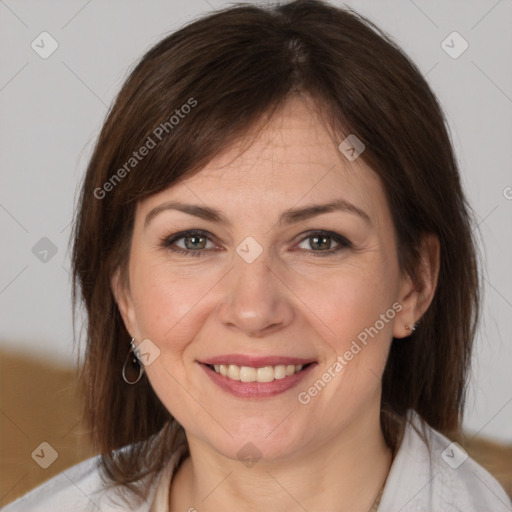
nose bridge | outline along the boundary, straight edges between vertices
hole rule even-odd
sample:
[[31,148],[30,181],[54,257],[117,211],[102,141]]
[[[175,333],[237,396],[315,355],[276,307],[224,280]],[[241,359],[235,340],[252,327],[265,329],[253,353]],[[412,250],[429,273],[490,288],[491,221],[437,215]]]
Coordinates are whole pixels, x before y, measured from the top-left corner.
[[290,322],[293,315],[292,305],[286,292],[286,288],[270,268],[270,256],[268,251],[263,251],[256,259],[250,262],[239,255],[235,255],[233,266],[226,284],[219,310],[220,321],[231,328],[236,328],[251,336],[261,335],[271,330],[282,328]]

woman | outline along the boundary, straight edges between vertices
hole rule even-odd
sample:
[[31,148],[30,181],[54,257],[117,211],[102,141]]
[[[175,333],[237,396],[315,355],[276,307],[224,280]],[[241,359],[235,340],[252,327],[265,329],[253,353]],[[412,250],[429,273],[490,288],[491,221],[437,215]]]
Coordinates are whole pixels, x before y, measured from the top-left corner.
[[276,7],[239,6],[207,16],[174,33],[150,50],[130,75],[105,122],[84,180],[76,224],[73,257],[75,286],[88,312],[87,347],[83,372],[86,414],[99,455],[62,473],[4,510],[199,511],[233,510],[382,511],[510,510],[509,500],[497,482],[445,436],[460,428],[465,387],[478,313],[478,273],[469,212],[442,112],[431,90],[415,66],[383,33],[362,17],[319,1],[300,0]]

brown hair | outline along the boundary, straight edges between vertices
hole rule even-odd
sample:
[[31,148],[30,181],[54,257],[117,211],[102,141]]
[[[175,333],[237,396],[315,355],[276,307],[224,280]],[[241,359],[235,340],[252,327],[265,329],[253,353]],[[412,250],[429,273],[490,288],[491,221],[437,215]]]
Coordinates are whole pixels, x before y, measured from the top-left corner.
[[[378,174],[384,187],[395,224],[400,267],[414,277],[418,273],[419,247],[424,233],[434,233],[439,238],[441,249],[439,279],[433,302],[408,342],[393,340],[383,379],[381,424],[387,444],[396,449],[407,409],[414,409],[431,426],[444,433],[458,429],[462,415],[467,375],[479,309],[479,283],[469,210],[461,185],[454,154],[441,108],[421,73],[388,36],[362,16],[317,0],[299,0],[278,6],[260,7],[244,4],[210,14],[173,33],[149,50],[128,77],[107,117],[93,153],[82,188],[74,235],[73,265],[75,306],[80,292],[87,311],[87,343],[81,379],[85,396],[85,413],[108,480],[144,495],[135,483],[145,475],[154,476],[183,437],[183,429],[160,402],[146,377],[134,387],[123,382],[120,372],[129,348],[129,338],[110,288],[112,273],[127,262],[136,203],[198,171],[231,143],[268,118],[294,92],[313,98],[340,143],[349,132],[354,134],[367,146],[360,158]],[[158,143],[142,158],[134,158],[134,152],[151,141]],[[148,439],[159,431],[162,436],[157,446]]]

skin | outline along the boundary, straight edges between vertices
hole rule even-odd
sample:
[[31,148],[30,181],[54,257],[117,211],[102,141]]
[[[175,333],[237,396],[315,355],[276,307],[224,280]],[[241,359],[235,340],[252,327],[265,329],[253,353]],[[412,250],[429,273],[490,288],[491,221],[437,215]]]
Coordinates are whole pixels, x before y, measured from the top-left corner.
[[[392,456],[384,441],[379,422],[381,379],[392,338],[406,338],[410,333],[405,324],[413,325],[427,309],[434,294],[439,264],[439,245],[435,237],[425,237],[419,283],[400,272],[393,223],[379,177],[359,159],[349,163],[340,152],[306,98],[291,97],[242,154],[236,145],[224,151],[197,174],[139,203],[137,208],[126,281],[116,272],[111,284],[126,326],[137,344],[149,338],[161,353],[145,370],[153,388],[167,408],[185,429],[191,454],[179,467],[170,490],[170,510],[271,510],[278,511],[369,510],[388,473]],[[197,361],[229,353],[264,355],[284,355],[314,359],[318,364],[300,385],[275,397],[260,399],[236,398],[212,383]],[[334,364],[337,354],[344,354],[358,334],[373,325],[397,301],[403,308],[306,406],[298,402],[297,393],[306,390]],[[292,224],[278,223],[282,211],[343,199],[365,212],[370,220],[346,211],[329,212]],[[181,254],[161,245],[161,240],[186,229],[200,229],[211,234],[200,257]],[[175,210],[163,209],[144,225],[148,213],[170,200],[217,208],[231,225],[206,220]],[[235,250],[247,236],[253,237],[264,251],[253,263],[246,263]],[[309,234],[319,230],[333,231],[347,238],[353,246],[345,247],[332,238],[319,248]],[[250,441],[263,457],[250,468],[237,459],[238,451]],[[323,256],[320,252],[339,247],[339,251]],[[173,243],[184,249],[184,238]]]

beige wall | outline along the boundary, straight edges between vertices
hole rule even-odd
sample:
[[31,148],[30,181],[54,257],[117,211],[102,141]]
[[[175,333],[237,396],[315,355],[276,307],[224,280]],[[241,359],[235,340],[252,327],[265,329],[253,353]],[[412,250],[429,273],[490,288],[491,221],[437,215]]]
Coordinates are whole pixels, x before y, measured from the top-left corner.
[[[57,366],[40,359],[34,359],[1,350],[0,358],[0,508],[56,474],[94,454],[84,429],[80,423],[80,401],[76,396],[76,377],[73,369]],[[43,442],[48,443],[57,453],[57,458],[47,469],[43,469],[31,456],[35,449]],[[44,465],[51,461],[53,453],[43,445],[43,451],[37,450],[34,458]]]

